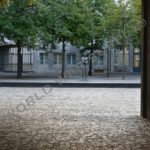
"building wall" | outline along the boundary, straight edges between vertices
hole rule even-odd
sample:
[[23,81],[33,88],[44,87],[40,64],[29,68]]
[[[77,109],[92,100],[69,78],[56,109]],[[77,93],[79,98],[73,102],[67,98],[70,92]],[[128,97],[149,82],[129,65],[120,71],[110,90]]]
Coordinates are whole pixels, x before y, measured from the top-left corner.
[[[10,71],[12,72],[17,71],[17,48],[9,48],[9,50],[5,52],[8,54],[5,54],[5,60],[4,69],[5,67],[4,71]],[[27,48],[23,48],[22,50],[23,60],[23,70],[26,71],[33,71],[32,67],[33,65],[33,50],[30,50],[30,52]]]
[[[55,47],[57,48],[52,50],[50,49],[46,50],[48,51],[44,51],[41,49],[35,50],[24,48],[22,49],[23,61],[23,71],[32,71],[36,73],[49,73],[59,75],[61,71],[62,65],[61,61],[62,49],[62,44],[60,43]],[[109,70],[110,73],[117,72],[122,72],[123,70],[123,54],[122,50],[117,49],[113,49],[109,50],[105,49],[106,50],[94,50],[94,52],[92,55],[92,62],[93,70],[92,68],[93,75],[99,75],[104,74]],[[68,43],[66,45],[65,64],[65,68],[66,74],[79,75],[83,74],[83,64],[81,60],[81,56],[80,51],[76,47],[72,46]],[[15,48],[10,48],[5,57],[5,67],[4,71],[17,71],[17,49]],[[133,70],[133,55],[130,54],[134,53],[132,49],[126,49],[125,52],[125,71],[128,72],[132,72]],[[58,57],[60,57],[57,64],[56,61],[56,55],[60,55]],[[87,50],[86,52],[89,57],[90,51],[91,50]],[[89,66],[87,64],[87,72]],[[72,55],[74,56],[69,56]]]
[[[114,62],[115,62],[114,67],[114,71],[117,72],[122,72],[124,68],[125,73],[126,72],[130,72],[129,65],[130,67],[129,61],[130,57],[129,53],[129,49],[125,49],[125,55],[123,56],[123,51],[121,50],[116,49],[115,51],[114,58],[115,59]],[[124,56],[124,66],[123,63],[123,58]]]
[[0,52],[0,71],[4,71],[4,61],[5,53],[5,49],[1,49]]
[[[55,74],[59,75],[61,71],[62,66],[61,62],[62,52],[61,47],[62,45],[60,44],[58,45],[57,45],[56,49],[47,52],[41,51],[43,50],[36,51],[35,50],[33,54],[34,60],[34,71],[38,73],[44,73],[42,72],[48,73]],[[71,71],[73,75],[74,74],[79,74],[79,71],[81,74],[81,70],[79,65],[81,61],[81,59],[80,54],[78,49],[74,47],[69,44],[66,45],[65,63],[65,68],[66,72],[67,72]],[[75,55],[75,64],[68,64],[68,55]],[[44,59],[42,62],[41,59]],[[45,55],[44,57],[41,55]],[[56,60],[57,58],[57,62]]]

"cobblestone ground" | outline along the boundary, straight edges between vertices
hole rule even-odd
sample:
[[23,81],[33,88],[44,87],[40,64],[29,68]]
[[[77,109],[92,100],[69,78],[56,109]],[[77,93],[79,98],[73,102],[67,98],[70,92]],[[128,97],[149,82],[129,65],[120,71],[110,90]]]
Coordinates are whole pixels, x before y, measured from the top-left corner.
[[140,89],[120,89],[76,88],[54,88],[46,87],[44,88],[1,88],[0,91],[1,95],[0,100],[0,150],[150,150],[150,122],[140,117]]

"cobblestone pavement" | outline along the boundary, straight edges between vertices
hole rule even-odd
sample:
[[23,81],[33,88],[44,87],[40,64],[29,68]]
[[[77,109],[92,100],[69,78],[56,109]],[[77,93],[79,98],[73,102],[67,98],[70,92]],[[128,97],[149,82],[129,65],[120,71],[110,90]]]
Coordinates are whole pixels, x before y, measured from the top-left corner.
[[150,122],[140,117],[140,89],[120,89],[76,88],[55,88],[45,87],[43,88],[1,88],[0,91],[1,95],[0,100],[0,150],[150,150]]

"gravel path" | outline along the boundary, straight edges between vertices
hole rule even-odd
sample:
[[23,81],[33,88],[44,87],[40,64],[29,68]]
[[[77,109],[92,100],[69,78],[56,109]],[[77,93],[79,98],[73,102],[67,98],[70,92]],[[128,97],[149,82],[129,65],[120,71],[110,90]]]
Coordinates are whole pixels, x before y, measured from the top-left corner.
[[135,150],[150,150],[150,122],[140,117],[140,89],[120,89],[76,88],[55,88],[46,87],[42,88],[1,88],[0,91],[1,95],[0,100],[0,150]]

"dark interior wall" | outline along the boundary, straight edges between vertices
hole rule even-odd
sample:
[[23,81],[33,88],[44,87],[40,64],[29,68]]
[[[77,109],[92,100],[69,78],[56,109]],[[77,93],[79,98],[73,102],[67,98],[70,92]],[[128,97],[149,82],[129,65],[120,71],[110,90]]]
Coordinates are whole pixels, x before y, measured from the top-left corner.
[[9,61],[9,47],[7,47],[1,46],[0,49],[0,71],[5,71],[5,68]]
[[146,25],[143,29],[143,40],[142,59],[143,63],[142,68],[142,99],[141,104],[142,116],[146,118],[150,119],[150,0],[142,0],[143,19],[147,20],[146,21]]
[[4,71],[4,49],[0,49],[0,71]]

